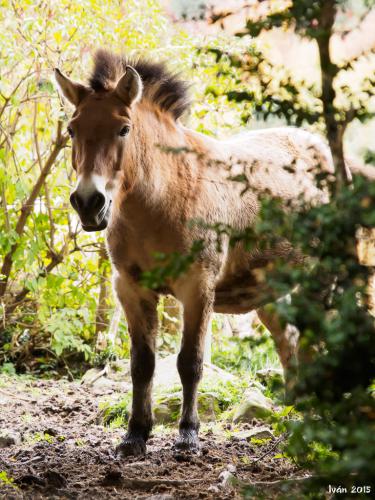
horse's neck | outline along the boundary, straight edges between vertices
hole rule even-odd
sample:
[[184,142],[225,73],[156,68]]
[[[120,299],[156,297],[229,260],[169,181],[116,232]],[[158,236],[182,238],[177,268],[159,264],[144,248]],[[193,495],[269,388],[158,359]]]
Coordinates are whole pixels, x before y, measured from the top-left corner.
[[144,116],[138,119],[135,125],[134,136],[131,151],[131,169],[134,173],[133,192],[141,194],[143,198],[150,202],[158,203],[168,197],[170,201],[181,190],[191,188],[196,182],[199,168],[197,155],[202,151],[187,154],[186,150],[191,150],[196,147],[202,149],[202,145],[196,140],[193,146],[191,142],[189,131],[168,117],[149,114],[144,113]]

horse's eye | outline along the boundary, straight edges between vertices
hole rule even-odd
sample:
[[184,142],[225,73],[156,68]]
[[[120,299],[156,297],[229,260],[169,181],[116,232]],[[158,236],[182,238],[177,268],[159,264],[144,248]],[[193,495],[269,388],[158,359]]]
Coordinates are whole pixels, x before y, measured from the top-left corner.
[[119,136],[123,137],[127,135],[128,134],[130,130],[130,126],[127,125],[123,127],[122,128],[119,133]]
[[70,137],[73,138],[74,134],[74,133],[71,127],[69,125],[67,128],[67,131]]

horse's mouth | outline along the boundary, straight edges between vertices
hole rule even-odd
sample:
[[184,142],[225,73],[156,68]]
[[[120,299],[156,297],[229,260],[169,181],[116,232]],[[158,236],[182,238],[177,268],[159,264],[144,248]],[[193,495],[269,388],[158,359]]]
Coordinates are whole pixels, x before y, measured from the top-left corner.
[[89,232],[101,231],[107,228],[110,214],[110,210],[112,202],[111,199],[110,201],[105,209],[101,218],[99,218],[99,221],[95,221],[95,223],[83,221],[81,218],[81,224],[84,231]]
[[86,225],[82,224],[82,227],[84,231],[88,232],[101,231],[107,228],[108,222],[105,220],[104,220],[98,225]]

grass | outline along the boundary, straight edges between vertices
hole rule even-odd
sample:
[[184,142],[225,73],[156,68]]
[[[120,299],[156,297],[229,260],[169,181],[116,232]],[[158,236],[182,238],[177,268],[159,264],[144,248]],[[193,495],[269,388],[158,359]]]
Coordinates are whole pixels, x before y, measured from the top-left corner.
[[[215,381],[205,383],[200,386],[199,391],[199,398],[201,413],[205,410],[204,405],[209,403],[211,397],[215,402],[214,409],[217,420],[225,420],[228,414],[235,404],[239,403],[244,391],[248,385],[248,381],[244,379],[239,379],[235,382],[215,383]],[[114,428],[121,427],[127,424],[129,418],[131,406],[131,393],[127,393],[125,397],[115,404],[105,402],[100,405],[100,410],[104,424]],[[168,420],[172,423],[177,421],[180,413],[181,391],[181,387],[176,387],[171,390],[165,391],[159,391],[154,399],[154,407],[158,408],[165,403],[170,410],[170,414]]]
[[[199,388],[199,411],[203,420],[213,412],[215,413],[214,421],[223,422],[232,419],[234,407],[240,403],[246,390],[250,385],[255,385],[262,388],[263,392],[266,392],[266,387],[261,385],[259,381],[250,379],[249,377],[243,377],[227,382],[205,381]],[[113,428],[121,427],[126,425],[130,416],[131,404],[131,393],[129,393],[123,398],[114,404],[113,403],[105,402],[100,405],[100,410],[104,424]],[[175,390],[159,391],[154,398],[154,407],[159,414],[161,410],[170,412],[166,417],[163,425],[171,424],[177,422],[180,414],[181,396],[181,388],[176,387]]]
[[40,442],[47,442],[48,444],[52,444],[56,442],[57,438],[56,437],[44,432],[34,432],[36,433],[29,434],[27,435],[25,440],[27,444],[33,445],[34,444]]
[[[272,378],[264,380],[256,373],[262,369],[280,369],[281,367],[272,339],[268,331],[261,327],[249,337],[241,338],[225,335],[220,327],[220,316],[214,324],[214,330],[212,346],[212,363],[236,376],[233,381],[219,382],[215,379],[211,380],[204,378],[199,387],[201,414],[205,410],[204,406],[213,396],[214,404],[215,420],[220,422],[231,420],[235,406],[239,404],[246,389],[252,386],[260,389],[267,397],[280,402],[283,395],[282,386],[280,389],[280,381]],[[101,403],[100,409],[104,425],[112,427],[121,427],[127,424],[131,408],[131,393],[127,393],[125,397],[116,403]],[[166,414],[166,420],[163,424],[175,423],[179,419],[181,399],[181,386],[177,385],[164,391],[159,389],[154,396],[154,408],[162,406],[165,414],[169,409],[170,415]]]
[[256,372],[262,369],[277,369],[281,368],[280,362],[274,346],[273,341],[269,332],[263,329],[259,331],[256,335],[243,338],[215,335],[212,347],[212,363],[234,374],[242,376],[244,375],[256,378]]
[[15,484],[14,483],[14,479],[8,476],[7,472],[5,471],[0,471],[0,487],[3,483],[3,485],[12,486],[13,488],[17,488]]

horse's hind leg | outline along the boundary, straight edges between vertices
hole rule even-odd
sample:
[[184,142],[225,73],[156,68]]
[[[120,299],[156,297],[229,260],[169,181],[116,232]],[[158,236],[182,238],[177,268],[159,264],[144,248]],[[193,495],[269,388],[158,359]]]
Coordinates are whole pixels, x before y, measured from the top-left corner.
[[284,325],[275,311],[271,311],[267,308],[261,308],[257,310],[258,317],[270,332],[273,338],[284,372],[287,389],[293,384],[292,378],[296,376],[297,360],[298,338],[298,332],[296,328],[288,324]]
[[179,425],[179,437],[176,443],[176,448],[183,450],[196,450],[199,446],[198,434],[199,426],[199,419],[197,407],[197,399],[198,385],[202,375],[203,368],[204,346],[204,342],[208,327],[213,305],[213,294],[205,291],[198,287],[189,287],[189,292],[184,292],[184,297],[181,297],[184,307],[184,325],[181,349],[178,358],[177,365],[183,388],[183,401],[181,417]]
[[137,295],[131,288],[125,287],[122,281],[115,283],[115,287],[127,319],[131,341],[131,374],[133,386],[132,407],[127,433],[117,449],[117,453],[123,456],[144,454],[146,450],[146,442],[148,438],[153,424],[152,409],[152,381],[155,365],[155,341],[158,323],[157,318],[157,297]]

